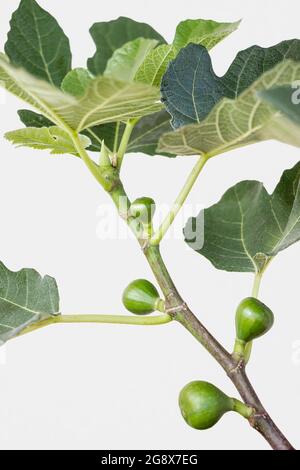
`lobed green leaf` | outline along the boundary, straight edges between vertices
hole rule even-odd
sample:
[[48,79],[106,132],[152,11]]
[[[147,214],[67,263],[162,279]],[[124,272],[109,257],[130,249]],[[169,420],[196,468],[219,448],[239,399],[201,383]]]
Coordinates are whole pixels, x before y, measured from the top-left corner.
[[208,157],[221,154],[230,150],[262,141],[273,139],[300,147],[300,136],[299,127],[281,114],[280,112],[263,101],[258,92],[282,85],[289,85],[295,80],[300,79],[300,62],[294,62],[290,60],[284,60],[272,69],[262,75],[249,87],[235,99],[222,98],[209,114],[207,118],[197,124],[186,125],[162,136],[159,143],[158,151],[171,153],[177,155],[185,155],[206,154]]
[[300,40],[285,41],[268,48],[262,48],[258,46],[254,46],[239,52],[226,73],[223,77],[218,77],[213,70],[211,59],[207,50],[202,46],[192,44],[181,50],[176,59],[172,61],[164,77],[161,90],[164,104],[172,117],[172,124],[175,129],[191,123],[198,123],[207,117],[217,103],[224,98],[235,99],[255,82],[261,76],[284,60],[289,59],[300,62]]
[[144,83],[150,84],[156,86],[160,86],[162,77],[166,71],[168,66],[173,59],[175,59],[180,50],[191,43],[203,45],[209,50],[219,42],[238,28],[240,22],[230,23],[220,23],[209,20],[197,19],[195,20],[187,20],[180,23],[177,27],[174,39],[172,45],[161,45],[150,52],[141,66],[137,73],[135,80]]
[[24,109],[22,109],[17,112],[22,123],[27,127],[33,127],[37,128],[46,127],[50,127],[54,125],[52,121],[48,119],[44,116],[40,114],[30,110]]
[[[100,152],[101,148],[102,141],[104,140],[106,145],[109,149],[113,149],[114,139],[116,128],[116,123],[108,123],[102,125],[96,126],[82,131],[81,135],[85,135],[90,139],[91,143],[87,150],[91,151]],[[22,123],[27,127],[33,127],[37,128],[46,127],[50,127],[54,126],[54,123],[42,115],[30,110],[23,109],[18,111],[18,114]],[[124,124],[120,123],[120,135],[124,129]]]
[[64,92],[76,97],[80,97],[84,95],[92,81],[93,77],[89,72],[89,71],[83,68],[77,68],[70,71],[64,78],[61,85],[61,88]]
[[6,54],[12,63],[23,68],[35,76],[45,80],[54,85],[59,87],[63,79],[71,68],[71,64],[72,56],[68,39],[55,19],[50,14],[40,7],[35,0],[21,0],[18,8],[13,14],[10,23],[11,27],[5,47]]
[[174,49],[178,52],[189,44],[199,44],[203,46],[207,49],[211,49],[221,41],[236,30],[240,26],[240,21],[229,23],[220,23],[212,20],[198,19],[189,19],[184,21],[183,21],[178,24],[173,42]]
[[114,51],[112,57],[108,60],[106,68],[104,72],[104,76],[110,76],[122,80],[132,82],[140,66],[149,52],[158,44],[158,41],[151,39],[138,38],[125,44],[120,48]]
[[103,74],[109,60],[117,49],[121,48],[124,44],[139,38],[152,39],[156,40],[161,44],[165,43],[164,38],[149,25],[135,21],[129,18],[124,17],[120,17],[117,19],[112,21],[95,23],[91,28],[90,32],[97,48],[95,55],[88,60],[88,69],[95,75]]
[[142,83],[146,83],[155,86],[159,87],[163,76],[171,60],[175,59],[176,55],[176,51],[172,45],[163,44],[159,46],[150,52],[136,73],[135,80]]
[[56,125],[63,127],[68,127],[79,132],[90,127],[109,122],[122,121],[143,116],[160,110],[162,106],[159,100],[159,92],[156,88],[141,84],[131,82],[127,82],[100,76],[92,80],[85,93],[82,97],[75,97],[65,93],[42,80],[38,79],[22,69],[14,67],[1,56],[0,61],[0,84],[23,100],[30,104]]
[[[172,130],[170,123],[170,115],[164,110],[151,114],[140,119],[133,131],[127,149],[127,153],[142,153],[153,156],[157,154],[157,147],[160,136],[165,133]],[[86,136],[90,139],[91,143],[87,150],[96,152],[100,152],[102,141],[104,141],[107,148],[113,153],[116,129],[116,123],[108,123],[83,130],[82,134]],[[18,113],[23,124],[27,127],[50,127],[55,124],[40,114],[27,110],[19,110]],[[119,138],[116,140],[118,145],[125,127],[123,123],[120,123],[119,130]],[[174,155],[163,153],[161,155],[172,157]]]
[[262,272],[273,257],[300,239],[300,162],[292,168],[284,172],[274,192],[270,195],[259,181],[242,181],[229,189],[218,203],[203,211],[195,218],[189,220],[184,230],[186,243],[197,252],[209,259],[216,268],[228,271],[245,272]]
[[48,276],[42,277],[39,273],[32,269],[23,269],[17,272],[12,272],[0,262],[0,342],[2,343],[16,336],[29,325],[59,314],[59,295],[56,280]]
[[[56,126],[50,127],[40,127],[42,128],[30,127],[8,132],[4,135],[6,139],[19,147],[28,147],[40,150],[50,150],[52,155],[63,154],[72,154],[78,156],[77,152],[71,139],[68,133],[62,129]],[[87,136],[80,135],[80,139],[83,147],[86,148],[91,145],[91,141]]]

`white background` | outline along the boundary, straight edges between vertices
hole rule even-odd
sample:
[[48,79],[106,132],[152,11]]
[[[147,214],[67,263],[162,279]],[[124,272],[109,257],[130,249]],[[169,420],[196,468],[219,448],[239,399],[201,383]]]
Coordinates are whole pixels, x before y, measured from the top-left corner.
[[[211,431],[199,432],[186,426],[179,413],[177,399],[180,388],[192,379],[210,380],[229,394],[235,394],[234,388],[219,366],[197,342],[176,323],[157,327],[86,325],[55,326],[12,341],[6,347],[6,363],[2,349],[0,371],[0,449],[164,449],[268,449],[267,443],[236,414],[228,414]],[[51,157],[45,152],[14,148],[1,137],[0,148],[0,197],[1,205],[0,258],[11,270],[33,267],[56,278],[60,287],[61,309],[64,313],[125,313],[120,299],[123,288],[135,277],[153,278],[134,240],[99,240],[99,206],[110,202],[78,159],[70,157]],[[238,0],[170,1],[121,0],[72,2],[60,0],[39,0],[57,18],[71,40],[75,66],[85,66],[85,59],[94,53],[94,46],[88,32],[92,23],[123,15],[149,23],[171,41],[178,21],[188,18],[211,18],[221,21],[243,20],[239,30],[213,50],[214,70],[223,74],[239,50],[255,44],[270,46],[282,40],[300,36],[299,23],[300,6],[298,0],[242,2]],[[263,281],[261,297],[276,313],[276,322],[272,332],[255,344],[249,374],[268,410],[294,444],[300,446],[298,425],[300,404],[299,246],[293,246],[273,262]],[[232,347],[234,335],[234,310],[239,300],[250,293],[253,276],[216,271],[207,260],[186,247],[182,240],[174,239],[163,243],[162,252],[180,291],[204,323],[228,348]],[[241,179],[258,179],[264,182],[269,190],[273,189],[283,170],[292,166],[299,160],[299,150],[273,141],[232,152],[209,163],[189,199],[190,204],[207,206],[217,201],[227,188]],[[131,197],[146,195],[154,197],[158,203],[171,203],[193,164],[193,158],[167,159],[128,155],[124,167],[124,181]],[[0,107],[0,133],[21,127],[15,111],[24,105],[10,95]],[[11,13],[18,6],[19,0],[1,0],[0,41],[3,49]]]

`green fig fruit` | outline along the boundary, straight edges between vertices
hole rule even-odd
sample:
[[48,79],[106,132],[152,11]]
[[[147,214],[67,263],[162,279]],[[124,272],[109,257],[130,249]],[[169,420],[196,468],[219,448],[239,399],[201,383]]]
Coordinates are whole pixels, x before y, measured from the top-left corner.
[[141,224],[146,225],[150,225],[156,208],[155,202],[152,198],[146,197],[142,197],[137,199],[131,204],[129,211],[129,215],[134,218],[137,218]]
[[272,326],[274,322],[274,316],[271,310],[263,303],[256,298],[250,297],[244,299],[239,305],[236,312],[236,333],[237,339],[246,343],[250,342],[266,333]]
[[215,425],[226,412],[233,411],[234,407],[233,400],[212,384],[202,381],[193,381],[185,386],[180,393],[179,400],[179,404],[182,415],[188,425],[196,429],[201,430],[207,429]]
[[142,315],[149,314],[157,310],[163,311],[163,307],[164,301],[160,297],[158,292],[155,286],[150,282],[144,279],[139,279],[130,283],[123,293],[123,303],[127,310],[135,314]]

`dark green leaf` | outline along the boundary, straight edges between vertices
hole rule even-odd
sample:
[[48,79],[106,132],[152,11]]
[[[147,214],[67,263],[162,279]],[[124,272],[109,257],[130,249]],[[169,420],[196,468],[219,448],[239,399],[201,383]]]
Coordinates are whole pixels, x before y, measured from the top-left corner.
[[[243,181],[228,190],[218,203],[201,212],[198,217],[189,220],[184,230],[186,241],[194,250],[209,259],[217,269],[240,272],[263,271],[270,259],[286,248],[300,239],[300,162],[294,167],[284,172],[273,194],[269,195],[262,183],[255,181]],[[204,244],[203,239],[204,230]]]
[[211,60],[210,56],[205,47],[199,45],[191,44],[180,51],[176,59],[170,63],[167,71],[162,80],[161,88],[162,100],[172,117],[172,124],[174,128],[181,127],[186,124],[198,122],[203,120],[216,103],[223,97],[223,89],[221,81],[215,74],[212,68]]
[[50,317],[59,314],[59,295],[55,279],[49,276],[41,277],[38,272],[32,269],[23,269],[17,272],[13,272],[9,270],[0,261],[0,342],[2,343],[12,338],[20,333],[23,329],[32,324]]
[[37,77],[44,79],[54,85],[59,86],[65,76],[71,68],[71,60],[72,58],[68,39],[55,19],[47,12],[40,7],[35,0],[21,0],[19,7],[12,16],[11,23],[11,27],[5,47],[5,51],[12,63],[25,69]]
[[259,142],[274,139],[300,148],[300,127],[277,110],[262,100],[260,96],[261,91],[275,86],[290,85],[295,80],[300,79],[300,62],[285,59],[270,70],[262,74],[257,80],[235,99],[224,98],[218,102],[206,119],[196,124],[189,124],[163,135],[160,140],[158,150],[171,153],[175,155],[186,155],[205,154],[207,158],[224,153],[237,148]]
[[175,37],[171,45],[164,44],[157,47],[149,53],[139,69],[135,79],[141,82],[156,86],[160,86],[161,80],[171,60],[175,59],[179,51],[190,43],[200,44],[210,49],[236,29],[240,22],[230,23],[220,23],[209,20],[196,19],[192,20],[186,20],[179,23],[176,29]]
[[294,40],[281,42],[273,47],[265,48],[253,46],[243,51],[239,52],[224,77],[218,77],[213,70],[210,55],[203,46],[191,44],[180,51],[176,59],[171,62],[167,71],[162,80],[162,93],[163,101],[172,118],[172,124],[175,129],[187,124],[201,122],[210,112],[215,105],[223,98],[235,99],[263,74],[285,59],[292,59],[300,62],[300,40]]
[[22,109],[18,111],[18,114],[22,123],[27,127],[34,127],[38,128],[45,127],[49,127],[54,125],[53,122],[48,119],[42,115],[30,110]]
[[135,127],[130,140],[127,152],[132,152],[143,153],[149,155],[159,155],[172,156],[165,152],[157,153],[157,148],[160,137],[166,132],[171,131],[170,119],[170,115],[164,110],[157,113],[152,114],[141,119]]
[[96,23],[89,29],[96,46],[96,52],[94,56],[88,60],[88,69],[95,75],[102,74],[106,67],[108,61],[112,56],[115,50],[118,49],[126,43],[138,38],[153,39],[157,40],[160,43],[165,43],[165,39],[150,26],[144,23],[140,23],[125,17],[120,17],[114,21]]
[[[86,150],[97,152],[100,152],[101,150],[102,141],[104,141],[106,147],[112,152],[114,148],[115,136],[117,127],[117,123],[111,122],[113,123],[108,123],[90,128],[83,131],[83,134],[89,137],[92,143],[90,147]],[[118,133],[117,144],[119,144],[123,132],[125,128],[124,124],[120,122],[119,125],[119,129]]]
[[[159,112],[151,114],[140,119],[133,131],[127,149],[127,153],[143,153],[150,156],[157,155],[157,146],[160,136],[171,129],[170,122],[170,115],[165,111],[163,110]],[[89,137],[92,142],[92,146],[87,149],[93,151],[100,152],[102,139],[105,143],[105,144],[111,152],[113,151],[116,128],[116,122],[94,127],[83,132],[83,134]],[[120,123],[119,130],[119,135],[116,143],[119,144],[125,127],[123,123]],[[173,156],[163,152],[159,155],[168,156]]]
[[[132,133],[126,153],[143,153],[150,156],[157,155],[157,145],[161,135],[171,129],[170,122],[170,116],[165,110],[146,116],[139,120]],[[105,144],[112,153],[113,150],[116,127],[116,123],[110,123],[92,128],[83,132],[84,134],[90,138],[92,142],[92,146],[88,150],[100,152],[101,148],[101,141],[104,140]],[[117,139],[117,144],[119,144],[125,127],[124,124],[120,123],[118,141]],[[163,152],[159,155],[168,156],[173,156]]]

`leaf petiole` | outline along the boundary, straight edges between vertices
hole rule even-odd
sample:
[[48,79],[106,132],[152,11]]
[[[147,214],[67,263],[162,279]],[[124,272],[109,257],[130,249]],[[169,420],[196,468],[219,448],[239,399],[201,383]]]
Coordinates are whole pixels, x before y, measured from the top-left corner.
[[150,245],[159,245],[159,244],[169,229],[186,200],[196,181],[198,177],[206,163],[209,157],[206,155],[201,155],[196,164],[192,170],[186,182],[178,196],[175,201],[170,211],[155,234],[153,236],[150,241]]
[[119,136],[120,126],[121,123],[118,121],[116,124],[114,139],[113,152],[115,154],[117,153],[118,147]]
[[[138,121],[138,119],[132,119],[128,121],[127,121],[125,129],[121,139],[120,145],[117,154],[117,165],[118,169],[120,169],[122,165],[123,159],[126,152],[129,141],[133,130],[135,126]],[[117,128],[116,133],[118,130]]]
[[258,298],[260,288],[263,275],[263,272],[256,272],[255,274],[253,286],[252,291],[252,297],[257,298]]
[[98,323],[115,324],[136,325],[140,325],[144,326],[149,325],[159,325],[171,322],[173,318],[167,314],[148,316],[136,316],[114,315],[81,314],[75,314],[73,315],[56,315],[31,325],[24,329],[18,336],[22,336],[23,335],[53,324],[80,323]]
[[106,191],[108,188],[108,183],[103,176],[102,176],[98,166],[96,164],[89,156],[87,152],[84,147],[83,147],[78,135],[75,131],[70,130],[69,133],[75,147],[80,157],[83,161],[91,173],[95,178],[101,185]]

